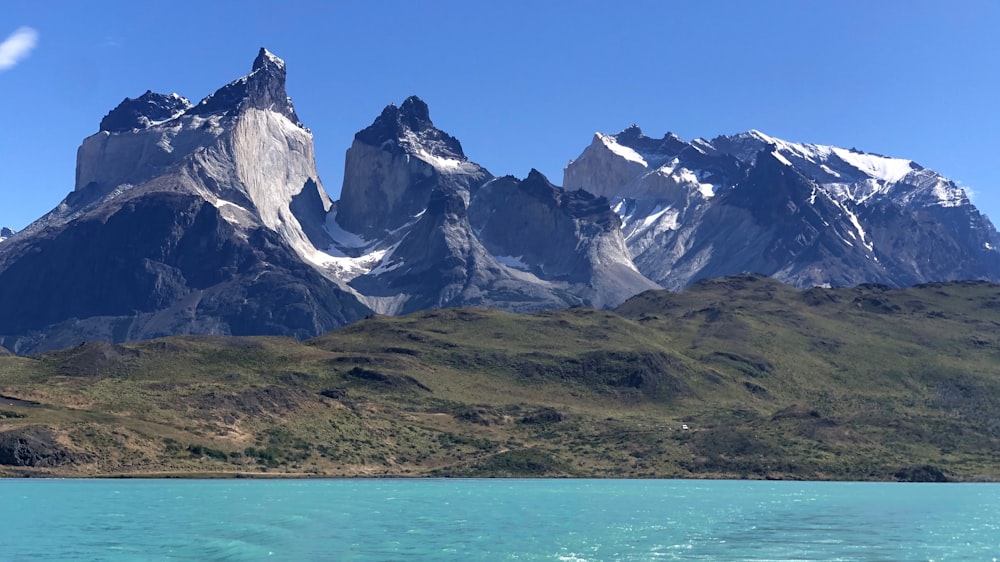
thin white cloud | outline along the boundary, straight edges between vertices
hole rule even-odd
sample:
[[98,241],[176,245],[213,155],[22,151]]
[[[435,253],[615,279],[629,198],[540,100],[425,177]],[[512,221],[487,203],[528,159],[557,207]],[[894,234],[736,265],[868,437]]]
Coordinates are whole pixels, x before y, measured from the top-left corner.
[[959,188],[963,190],[970,201],[974,203],[978,195],[978,193],[969,186],[965,185],[963,181],[956,179],[954,182]]
[[0,45],[0,71],[8,69],[14,66],[29,55],[36,45],[38,41],[38,34],[36,30],[30,27],[21,27],[4,40]]

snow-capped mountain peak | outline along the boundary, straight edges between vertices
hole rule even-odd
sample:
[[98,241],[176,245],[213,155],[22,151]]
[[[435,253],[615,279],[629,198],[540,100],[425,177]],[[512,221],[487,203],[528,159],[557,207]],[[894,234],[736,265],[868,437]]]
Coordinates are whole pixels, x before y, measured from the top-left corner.
[[570,162],[565,171],[564,183],[568,189],[583,189],[595,194],[613,199],[623,197],[654,199],[666,197],[680,201],[693,197],[702,198],[712,197],[718,189],[711,173],[697,173],[684,152],[698,152],[674,134],[668,133],[658,140],[644,135],[639,127],[634,125],[615,135],[595,133],[592,143],[579,158]]
[[0,242],[2,242],[13,236],[17,232],[7,227],[2,227],[0,230]]
[[757,152],[773,147],[773,151],[777,156],[817,183],[830,197],[855,204],[865,204],[889,197],[900,204],[951,207],[969,203],[964,190],[935,172],[926,169],[910,159],[898,158],[828,145],[790,142],[754,130],[745,133],[713,139],[713,146],[745,162],[751,162]]
[[[754,270],[797,284],[849,284],[867,281],[894,284],[967,277],[973,263],[979,276],[1000,277],[1000,253],[994,251],[998,237],[991,223],[973,208],[965,191],[950,180],[909,160],[828,145],[789,142],[754,129],[734,135],[685,142],[671,134],[652,140],[634,126],[616,135],[596,134],[593,142],[566,168],[564,184],[609,197],[622,221],[626,242],[641,272],[665,286],[678,289],[696,278]],[[950,247],[927,262],[930,251],[920,245]],[[917,243],[922,231],[929,237]]]
[[617,136],[607,135],[599,132],[595,132],[595,139],[601,142],[607,149],[628,161],[636,163],[647,169],[649,165],[643,157],[643,156],[633,149],[623,144],[619,144]]

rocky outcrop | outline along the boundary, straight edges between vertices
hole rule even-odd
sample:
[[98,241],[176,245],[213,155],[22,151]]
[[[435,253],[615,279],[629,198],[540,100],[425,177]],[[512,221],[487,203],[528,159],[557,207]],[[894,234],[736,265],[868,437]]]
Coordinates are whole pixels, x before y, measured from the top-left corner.
[[84,456],[73,452],[65,446],[59,443],[53,431],[43,426],[27,426],[0,432],[0,465],[15,467],[53,468],[84,461]]
[[942,483],[950,480],[942,470],[932,465],[921,465],[917,466],[907,466],[901,468],[892,475],[898,482],[931,482]]
[[143,129],[179,116],[191,107],[191,102],[175,93],[167,95],[156,93],[149,90],[137,98],[126,98],[102,119],[99,126],[99,131],[118,132],[125,132],[135,129]]

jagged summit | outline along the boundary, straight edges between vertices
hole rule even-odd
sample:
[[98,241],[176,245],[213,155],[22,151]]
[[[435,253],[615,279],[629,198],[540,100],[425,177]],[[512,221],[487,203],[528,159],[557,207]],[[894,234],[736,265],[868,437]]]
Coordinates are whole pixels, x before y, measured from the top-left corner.
[[2,227],[0,230],[0,242],[1,242],[13,236],[16,232],[10,228],[6,227]]
[[247,75],[231,82],[205,98],[187,112],[193,115],[207,115],[232,112],[247,107],[277,112],[284,115],[295,124],[304,128],[295,112],[292,101],[286,94],[286,67],[284,61],[262,47],[253,63],[251,72]]
[[[272,129],[268,136],[278,138],[294,128],[305,134],[292,144],[310,144],[303,154],[308,159],[312,159],[311,135],[298,119],[291,102],[285,91],[286,71],[284,61],[262,48],[254,60],[250,73],[227,84],[195,105],[177,94],[160,94],[149,91],[135,99],[127,98],[103,119],[98,133],[85,139],[78,152],[76,191],[88,190],[87,200],[104,195],[114,189],[129,189],[155,177],[209,146],[228,132],[243,131],[241,138],[248,139],[257,135],[249,129],[258,129],[268,121],[265,128]],[[211,189],[226,198],[231,196]]]
[[456,138],[436,128],[431,120],[428,105],[417,96],[410,96],[398,107],[394,104],[389,104],[372,124],[355,135],[356,140],[372,146],[394,148],[418,156],[427,156],[463,161],[467,160],[460,143]]
[[548,205],[561,208],[566,215],[573,219],[584,219],[591,223],[598,225],[605,231],[617,230],[620,225],[620,220],[610,208],[609,200],[602,196],[596,196],[584,190],[567,190],[554,184],[542,173],[532,168],[527,176],[520,184],[520,189],[526,193]]
[[409,96],[403,102],[398,111],[400,119],[409,127],[414,130],[420,130],[426,128],[433,127],[430,117],[428,104],[416,96]]
[[103,118],[99,127],[99,131],[120,132],[147,128],[187,114],[201,116],[231,113],[247,107],[278,112],[284,115],[297,125],[304,128],[295,113],[292,103],[285,90],[286,74],[285,62],[265,48],[261,48],[253,63],[250,73],[230,83],[203,99],[195,106],[190,101],[176,93],[162,94],[148,90],[137,98],[126,98]]
[[258,54],[253,63],[252,72],[255,72],[265,67],[272,66],[283,71],[285,68],[285,64],[284,60],[278,57],[263,47],[261,47]]
[[176,93],[168,94],[156,93],[149,90],[137,98],[126,98],[102,119],[99,127],[101,131],[120,132],[145,128],[151,125],[177,117],[192,107],[190,101]]
[[381,237],[384,232],[400,228],[426,209],[432,189],[443,187],[462,193],[465,200],[481,185],[493,177],[485,169],[467,159],[458,140],[435,126],[431,120],[427,104],[415,96],[410,96],[399,106],[387,105],[370,126],[357,133],[345,160],[344,181],[336,220],[341,228],[369,239]]
[[530,182],[543,182],[549,185],[552,185],[546,176],[535,168],[531,168],[528,174],[525,179],[525,181]]
[[657,156],[665,157],[672,156],[687,146],[681,138],[672,132],[668,132],[661,138],[657,138],[646,136],[638,125],[633,124],[615,135],[605,135],[620,145],[630,147],[645,158],[655,160]]

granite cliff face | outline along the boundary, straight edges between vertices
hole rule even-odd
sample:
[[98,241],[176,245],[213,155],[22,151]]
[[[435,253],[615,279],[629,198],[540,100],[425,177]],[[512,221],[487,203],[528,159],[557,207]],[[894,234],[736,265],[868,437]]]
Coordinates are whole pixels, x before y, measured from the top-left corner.
[[102,120],[100,131],[84,140],[78,152],[76,188],[55,209],[3,244],[0,258],[0,344],[20,353],[56,348],[93,339],[121,341],[184,333],[315,335],[370,313],[341,282],[327,277],[310,261],[318,258],[315,243],[327,244],[323,221],[331,203],[316,174],[311,135],[299,122],[284,91],[285,63],[262,48],[249,73],[193,106],[180,96],[147,93],[135,99],[126,99]]
[[590,306],[613,307],[641,291],[660,288],[640,273],[631,260],[620,230],[621,221],[610,209],[607,199],[580,190],[570,192],[552,184],[539,172],[533,169],[523,181],[509,176],[490,182],[478,191],[469,208],[470,220],[487,249],[507,265],[532,274],[549,282],[566,284],[573,294],[580,295]]
[[969,279],[1000,280],[1000,239],[991,222],[970,203],[963,190],[942,176],[911,161],[828,146],[785,142],[757,131],[686,142],[669,133],[660,139],[648,138],[635,126],[615,135],[598,134],[580,156],[566,167],[564,182],[568,188],[581,188],[608,197],[620,218],[628,250],[641,272],[666,288],[679,289],[699,279],[748,272],[760,272],[797,286],[831,285],[848,286],[870,282],[902,287],[923,282]]
[[371,125],[357,134],[346,156],[344,181],[336,220],[344,229],[368,238],[384,237],[391,231],[410,222],[425,209],[432,191],[439,189],[464,194],[465,198],[493,176],[489,172],[467,159],[458,140],[435,127],[430,119],[428,105],[416,97],[409,97],[398,107],[389,104]]
[[254,62],[251,73],[228,84],[193,107],[181,96],[147,93],[135,100],[127,98],[102,120],[102,130],[84,140],[78,152],[75,191],[58,210],[64,214],[77,212],[89,203],[101,204],[135,190],[182,190],[195,193],[218,207],[231,220],[248,224],[255,223],[279,232],[298,253],[307,259],[313,253],[306,232],[317,233],[322,227],[310,213],[295,213],[296,199],[317,199],[326,211],[332,205],[317,176],[311,134],[299,121],[285,92],[285,63],[263,48]]

